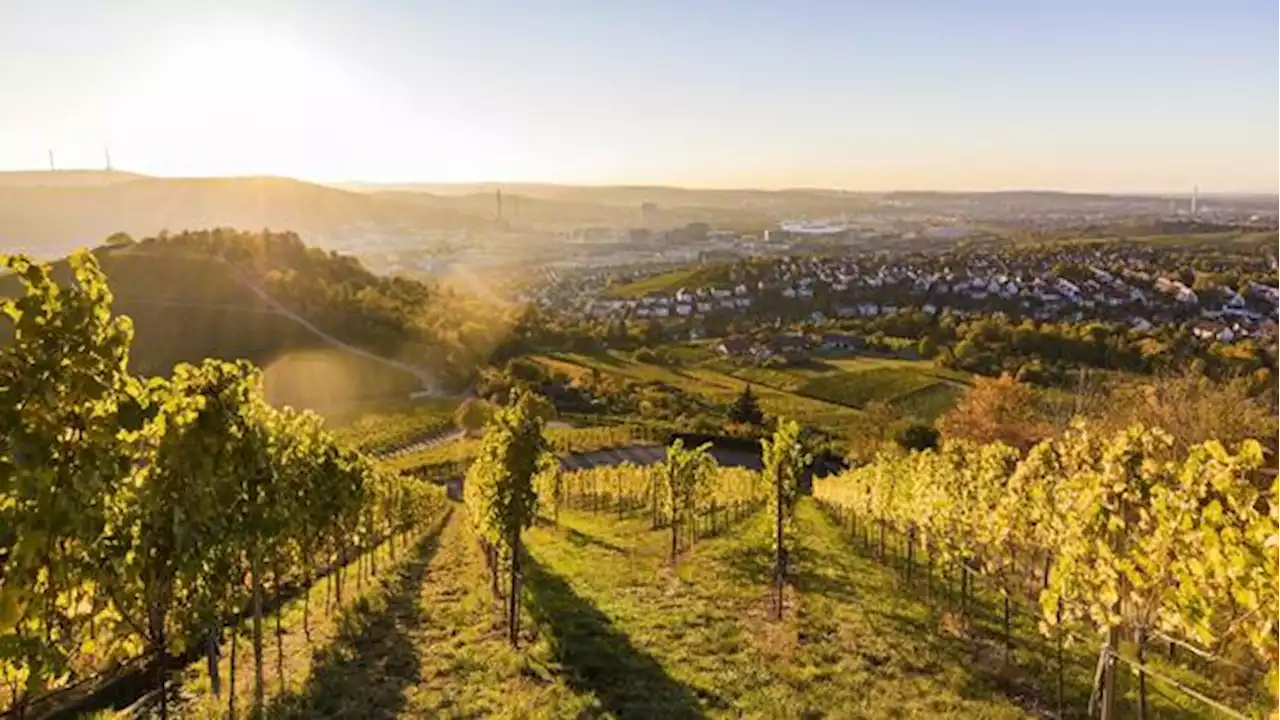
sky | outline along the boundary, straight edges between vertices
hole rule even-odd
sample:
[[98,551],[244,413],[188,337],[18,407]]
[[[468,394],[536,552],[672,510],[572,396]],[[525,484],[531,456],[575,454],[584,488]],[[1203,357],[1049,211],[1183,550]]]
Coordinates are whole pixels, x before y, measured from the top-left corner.
[[323,182],[535,181],[594,184],[662,184],[701,187],[836,187],[857,190],[926,189],[1044,189],[1137,192],[1276,192],[1280,170],[1276,0],[767,0],[412,0],[0,0],[0,169],[45,169],[50,148],[59,167],[103,167],[106,147],[117,169],[171,176],[282,175]]

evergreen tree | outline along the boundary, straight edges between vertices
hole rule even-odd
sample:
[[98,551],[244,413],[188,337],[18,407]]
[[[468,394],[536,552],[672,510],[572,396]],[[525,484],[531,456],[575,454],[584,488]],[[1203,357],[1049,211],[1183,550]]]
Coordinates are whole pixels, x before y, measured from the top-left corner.
[[738,397],[730,410],[730,418],[731,422],[753,425],[762,425],[764,421],[764,415],[759,406],[757,398],[752,392],[749,384],[744,386],[743,392]]

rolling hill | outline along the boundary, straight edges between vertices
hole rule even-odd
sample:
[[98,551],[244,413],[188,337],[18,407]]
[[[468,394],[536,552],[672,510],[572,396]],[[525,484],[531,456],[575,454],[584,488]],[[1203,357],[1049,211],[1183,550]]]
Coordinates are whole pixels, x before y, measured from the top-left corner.
[[426,196],[405,196],[358,193],[286,178],[260,177],[230,178],[157,178],[126,174],[66,171],[53,173],[0,173],[0,248],[48,259],[64,255],[76,248],[90,246],[117,231],[140,237],[195,228],[219,227],[288,229],[303,234],[322,247],[383,232],[412,232],[419,229],[452,229],[489,227],[491,216],[473,215],[433,202]]
[[[94,252],[114,294],[113,312],[132,319],[135,334],[130,361],[132,371],[146,375],[166,375],[179,362],[198,362],[204,358],[246,359],[264,368],[267,396],[272,402],[307,407],[330,413],[348,410],[369,400],[403,395],[423,389],[423,380],[392,361],[380,359],[354,342],[349,345],[312,325],[326,316],[315,309],[308,318],[293,312],[258,287],[252,275],[215,255],[195,253],[192,242],[165,243],[148,240],[132,246],[98,248]],[[322,253],[310,255],[314,262],[336,266],[335,272],[350,273],[348,260]],[[22,291],[15,276],[0,278],[0,295],[12,296]],[[54,277],[64,284],[70,281],[70,269],[64,260],[53,264]],[[0,331],[7,335],[10,329],[6,323]],[[321,275],[319,270],[309,270],[308,275]]]

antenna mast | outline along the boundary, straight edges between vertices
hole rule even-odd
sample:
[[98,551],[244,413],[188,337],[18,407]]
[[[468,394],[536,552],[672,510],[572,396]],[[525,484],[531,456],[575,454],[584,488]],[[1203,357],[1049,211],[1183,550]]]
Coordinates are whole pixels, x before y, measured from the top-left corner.
[[54,153],[52,149],[49,149],[48,152],[49,166],[50,172],[56,171],[56,168],[54,158]]
[[113,170],[109,148],[110,147],[104,146],[105,166],[105,170],[109,173],[113,171]]

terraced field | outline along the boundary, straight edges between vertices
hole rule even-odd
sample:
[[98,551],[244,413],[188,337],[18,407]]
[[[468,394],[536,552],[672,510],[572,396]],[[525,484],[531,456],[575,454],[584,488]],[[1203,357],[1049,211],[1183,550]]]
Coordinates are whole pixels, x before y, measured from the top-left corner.
[[929,422],[954,404],[968,382],[966,374],[939,368],[929,362],[878,358],[851,358],[823,360],[782,368],[739,367],[725,360],[715,359],[669,367],[638,362],[624,352],[612,351],[594,354],[564,353],[536,358],[552,371],[562,373],[571,378],[586,378],[594,372],[628,381],[665,383],[721,404],[732,403],[746,383],[751,383],[763,409],[770,414],[789,417],[840,434],[858,428],[861,421],[861,409],[871,402],[884,402],[906,414]]
[[[750,379],[732,376],[712,367],[702,366],[664,367],[635,361],[620,352],[589,354],[566,353],[538,357],[539,361],[572,377],[588,376],[593,368],[604,376],[614,376],[626,381],[661,382],[704,397],[713,402],[727,405],[737,397]],[[855,408],[815,397],[810,397],[760,383],[753,387],[763,409],[773,415],[788,417],[839,433],[857,426],[861,413]]]

